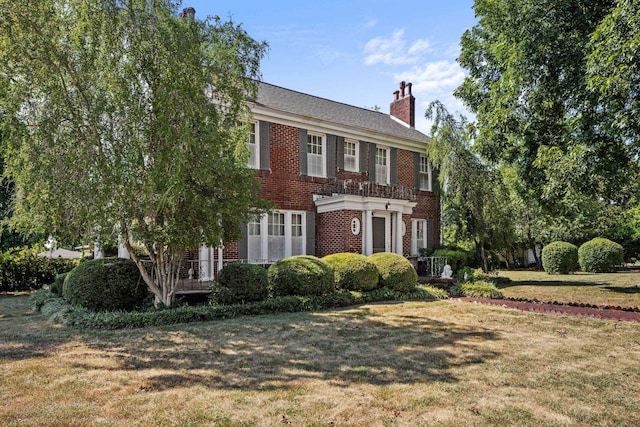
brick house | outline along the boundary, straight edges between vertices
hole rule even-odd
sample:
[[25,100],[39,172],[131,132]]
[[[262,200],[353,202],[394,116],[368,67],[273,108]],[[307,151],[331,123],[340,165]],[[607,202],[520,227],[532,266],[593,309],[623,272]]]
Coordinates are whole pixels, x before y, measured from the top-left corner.
[[250,103],[254,121],[251,139],[248,144],[250,151],[249,166],[256,169],[256,178],[262,183],[261,195],[274,205],[273,211],[243,226],[243,236],[238,242],[226,242],[222,248],[201,247],[191,263],[200,280],[211,280],[225,263],[237,260],[267,264],[284,257],[301,254],[321,256],[338,252],[355,252],[365,254],[386,251],[407,255],[417,255],[420,248],[431,247],[439,241],[439,200],[434,188],[435,180],[425,152],[430,138],[415,129],[415,99],[411,93],[411,83],[402,82],[394,94],[389,114],[332,101],[261,82],[257,98]]

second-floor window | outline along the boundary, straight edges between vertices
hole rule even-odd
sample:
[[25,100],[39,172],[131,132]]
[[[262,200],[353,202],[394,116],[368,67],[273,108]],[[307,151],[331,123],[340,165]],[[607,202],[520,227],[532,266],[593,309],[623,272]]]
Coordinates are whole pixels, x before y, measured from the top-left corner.
[[359,145],[358,141],[351,140],[345,139],[344,144],[344,171],[358,172]]
[[259,145],[257,129],[258,127],[256,122],[252,122],[254,123],[250,123],[250,135],[247,145],[249,149],[249,158],[247,164],[248,167],[254,169],[259,169]]
[[376,183],[381,184],[389,184],[389,150],[385,148],[376,147],[375,160],[375,179]]
[[323,135],[309,133],[307,137],[307,171],[309,176],[325,177],[325,154],[324,139]]
[[420,190],[432,191],[432,170],[431,165],[427,157],[421,154],[420,159],[419,169],[420,185]]

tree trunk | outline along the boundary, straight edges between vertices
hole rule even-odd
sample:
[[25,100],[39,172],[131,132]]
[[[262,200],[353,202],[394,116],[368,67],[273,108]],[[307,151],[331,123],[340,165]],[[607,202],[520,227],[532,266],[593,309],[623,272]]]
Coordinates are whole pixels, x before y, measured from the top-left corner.
[[487,258],[485,248],[485,241],[481,239],[480,244],[481,257],[482,259],[484,273],[489,271],[488,266]]
[[168,248],[155,254],[150,254],[151,262],[150,272],[137,254],[136,254],[128,240],[128,236],[123,235],[124,243],[132,259],[136,264],[143,278],[149,289],[154,295],[154,307],[157,309],[163,307],[171,307],[175,299],[175,294],[178,281],[178,276],[182,258],[182,253]]

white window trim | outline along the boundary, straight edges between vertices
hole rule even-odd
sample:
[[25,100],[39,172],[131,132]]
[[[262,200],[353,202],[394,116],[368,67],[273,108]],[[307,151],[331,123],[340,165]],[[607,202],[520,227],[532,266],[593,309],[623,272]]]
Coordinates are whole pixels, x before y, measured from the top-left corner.
[[311,174],[309,166],[309,155],[315,156],[316,154],[309,153],[307,149],[307,176],[322,177],[322,178],[326,177],[326,154],[327,156],[326,147],[326,141],[327,139],[325,134],[314,132],[308,132],[307,137],[315,136],[320,138],[322,154],[321,155],[321,162],[322,170],[321,174]]
[[[411,219],[411,255],[419,255],[419,249],[427,247],[428,224],[426,219]],[[418,223],[423,223],[423,237],[421,242],[418,241]]]
[[[420,176],[427,174],[427,188],[422,187],[422,179],[420,179],[420,190],[427,191],[432,191],[433,186],[432,185],[432,166],[430,162],[427,157],[428,156],[420,155],[420,156],[419,172]],[[422,159],[427,159],[427,170],[426,172],[422,171]]]
[[[390,147],[378,146],[376,148],[374,165],[376,169],[375,182],[382,185],[390,185],[390,176],[391,168],[390,161],[391,163],[390,156]],[[383,183],[378,175],[377,170],[378,165],[377,160],[377,150],[382,150],[386,151],[386,175]]]
[[348,169],[346,165],[347,164],[346,159],[347,154],[345,149],[344,154],[344,170],[350,172],[358,172],[360,167],[359,163],[360,151],[360,144],[358,140],[351,139],[345,138],[344,143],[346,146],[346,143],[351,143],[355,144],[355,165],[353,169]]
[[[254,128],[255,154],[255,163],[253,164],[250,163],[248,159],[247,166],[252,169],[260,169],[260,141],[259,122],[254,120],[253,124]],[[247,140],[247,146],[249,146],[249,142]]]
[[[292,256],[292,238],[301,236],[292,236],[292,215],[297,214],[301,216],[302,238],[302,255],[306,255],[307,239],[308,237],[306,231],[306,211],[280,210],[274,210],[272,213],[284,214],[284,225],[285,229],[284,240],[285,244],[284,251],[284,258]],[[269,235],[268,231],[269,221],[269,214],[264,214],[259,219],[261,235],[260,233],[260,249],[261,258],[257,259],[249,259],[248,262],[253,263],[260,263],[266,261],[277,261],[278,259],[269,257],[268,249],[269,247]],[[247,237],[248,235],[248,224],[247,226]]]

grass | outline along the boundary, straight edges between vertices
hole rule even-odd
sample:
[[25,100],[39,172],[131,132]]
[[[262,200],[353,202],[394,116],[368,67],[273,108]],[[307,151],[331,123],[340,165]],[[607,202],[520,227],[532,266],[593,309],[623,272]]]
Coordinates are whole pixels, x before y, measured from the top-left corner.
[[42,315],[30,311],[27,296],[0,296],[0,425],[93,425],[128,426],[165,425],[268,426],[272,425],[325,426],[592,425],[639,425],[638,407],[640,391],[640,331],[637,324],[594,319],[540,315],[497,307],[454,301],[372,304],[341,310],[235,318],[228,320],[119,331],[79,331],[46,322]]
[[601,306],[640,307],[640,270],[625,270],[614,273],[595,274],[591,273],[578,273],[566,275],[550,275],[540,271],[500,271],[499,276],[511,278],[512,282],[498,286],[506,298],[518,298],[537,299],[541,301],[555,301],[563,303],[578,303],[593,304]]

